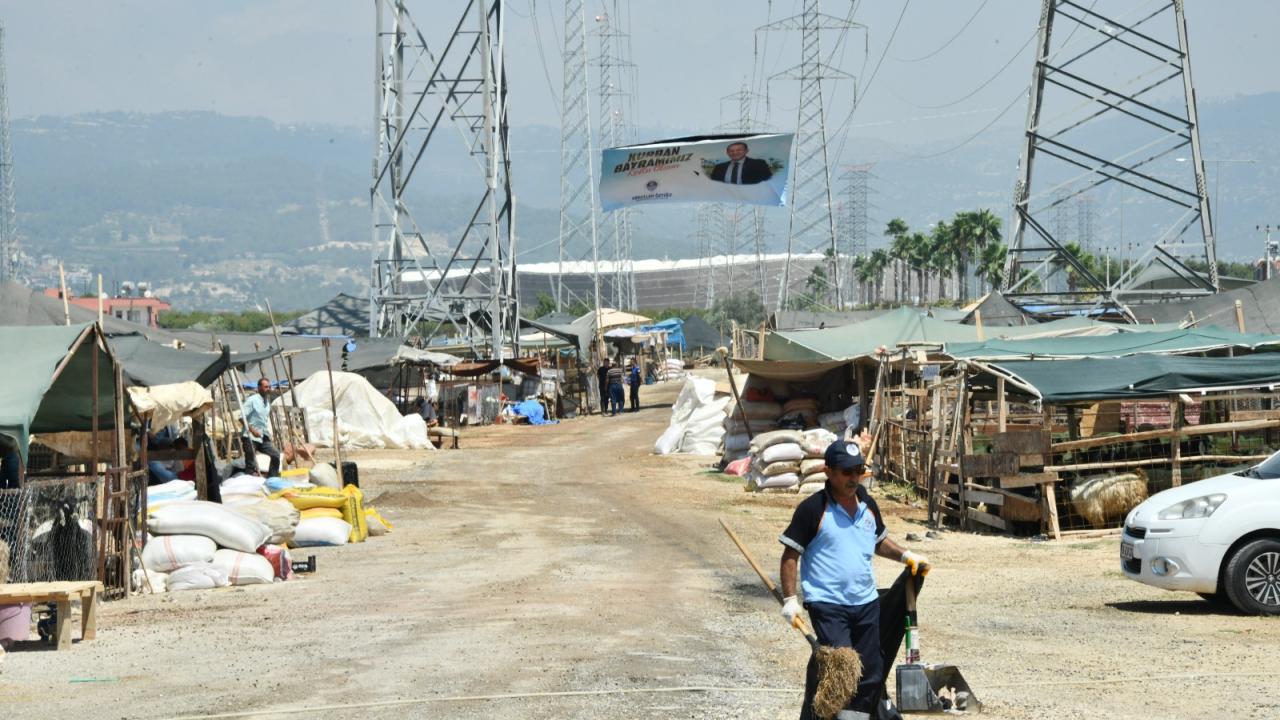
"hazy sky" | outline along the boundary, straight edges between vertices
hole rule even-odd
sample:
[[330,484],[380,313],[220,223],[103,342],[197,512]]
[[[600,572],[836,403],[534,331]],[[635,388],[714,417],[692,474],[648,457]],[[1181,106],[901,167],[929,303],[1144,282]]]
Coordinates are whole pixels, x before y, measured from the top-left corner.
[[[282,123],[315,122],[367,127],[372,124],[374,4],[368,0],[62,1],[0,0],[0,18],[5,22],[10,108],[13,116],[108,111],[212,110],[235,115],[264,116]],[[1032,44],[1040,3],[1033,0],[876,0],[861,3],[853,17],[869,30],[850,33],[837,48],[838,32],[824,35],[824,50],[838,67],[859,77],[865,100],[850,119],[851,82],[836,84],[828,118],[834,129],[849,123],[853,135],[907,143],[963,137],[993,122],[1021,124],[1026,103],[1016,99],[1029,80]],[[797,84],[762,79],[799,62],[797,33],[756,34],[755,27],[800,11],[800,0],[623,0],[630,17],[633,57],[639,71],[635,123],[645,128],[710,129],[722,121],[720,97],[750,83],[769,94],[774,125],[794,124]],[[1275,47],[1280,4],[1269,0],[1187,0],[1195,82],[1201,99],[1280,90]],[[511,117],[514,124],[557,124],[563,4],[549,0],[510,0],[509,58],[512,87]],[[429,34],[453,25],[463,5],[461,0],[415,0],[408,4]],[[1154,8],[1165,1],[1099,0],[1097,10],[1120,14],[1134,7]],[[850,13],[848,0],[824,0],[822,10],[843,17]],[[588,3],[588,14],[602,12],[600,0]]]

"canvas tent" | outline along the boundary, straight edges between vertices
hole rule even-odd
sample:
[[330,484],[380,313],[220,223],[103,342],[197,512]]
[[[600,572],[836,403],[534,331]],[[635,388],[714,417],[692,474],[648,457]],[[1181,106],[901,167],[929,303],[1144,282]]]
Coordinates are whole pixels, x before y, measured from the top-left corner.
[[993,291],[985,295],[971,307],[966,308],[966,314],[960,322],[967,325],[976,325],[980,314],[981,322],[984,327],[1001,327],[1034,325],[1037,321],[1015,305],[998,292]]
[[1195,393],[1266,387],[1280,385],[1280,364],[1270,355],[1261,354],[1245,357],[1219,357],[1209,358],[1182,356],[1141,355],[1119,358],[1091,358],[1050,362],[1021,360],[974,364],[977,368],[990,378],[1005,376],[1009,381],[1009,391],[1015,394],[1024,393],[1051,403],[1059,403],[1172,396],[1182,393]]
[[22,352],[0,352],[0,374],[5,380],[0,386],[0,432],[14,442],[25,463],[30,434],[94,430],[95,376],[96,371],[97,430],[113,429],[116,398],[115,361],[101,334],[92,323],[68,326],[0,327],[0,347],[21,348]]
[[[97,320],[97,312],[71,303],[64,308],[62,300],[50,297],[12,281],[0,283],[0,326],[15,327],[27,327],[56,325],[67,326],[66,319],[69,315],[72,325],[92,323]],[[139,334],[161,343],[170,343],[178,338],[170,332],[126,321],[104,314],[102,330],[107,336]]]
[[765,335],[765,360],[814,361],[848,359],[872,354],[880,344],[892,349],[902,342],[923,342],[940,343],[974,341],[978,340],[975,328],[927,317],[917,309],[903,307],[867,321],[823,330],[778,331]]
[[1154,332],[1126,332],[1100,336],[1083,336],[1025,339],[998,339],[969,343],[948,343],[945,353],[957,359],[995,360],[1014,359],[1053,359],[1091,357],[1117,357],[1142,354],[1180,354],[1221,351],[1231,348],[1250,350],[1280,350],[1280,336],[1243,334],[1212,327]]
[[729,342],[719,331],[698,315],[692,315],[685,320],[682,328],[686,351],[702,354],[709,353],[722,346],[728,346]]
[[112,351],[124,368],[126,385],[148,387],[193,381],[207,388],[232,365],[230,350],[219,353],[202,353],[170,348],[150,341],[139,335],[113,336],[109,341]]
[[1179,302],[1130,305],[1130,310],[1140,323],[1194,323],[1197,327],[1214,326],[1238,330],[1235,302],[1240,301],[1246,331],[1280,334],[1280,277],[1236,289],[1196,299]]

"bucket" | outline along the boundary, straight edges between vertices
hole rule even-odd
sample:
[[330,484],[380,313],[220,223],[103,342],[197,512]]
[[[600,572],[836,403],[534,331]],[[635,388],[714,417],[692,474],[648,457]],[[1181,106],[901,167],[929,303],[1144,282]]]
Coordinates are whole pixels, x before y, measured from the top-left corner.
[[16,605],[0,605],[0,642],[26,641],[30,635],[31,613],[31,604],[18,604]]

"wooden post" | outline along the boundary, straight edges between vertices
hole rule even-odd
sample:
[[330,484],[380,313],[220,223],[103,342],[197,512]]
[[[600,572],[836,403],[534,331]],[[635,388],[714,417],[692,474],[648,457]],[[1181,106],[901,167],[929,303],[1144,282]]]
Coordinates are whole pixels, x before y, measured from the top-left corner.
[[858,390],[859,423],[865,428],[870,428],[870,398],[868,389],[866,385],[866,374],[864,365],[855,359],[855,380]]
[[763,361],[765,358],[765,344],[766,322],[761,321],[758,337],[757,359]]
[[336,394],[333,383],[333,375],[330,357],[330,338],[323,338],[322,343],[328,377],[331,400],[331,407],[333,414],[333,447],[338,478],[341,486],[344,478],[340,444],[339,425],[336,404]]
[[1170,439],[1171,445],[1171,459],[1172,467],[1171,478],[1173,487],[1179,487],[1182,483],[1181,459],[1182,419],[1182,405],[1179,398],[1175,397],[1170,400],[1171,425],[1173,432]]
[[976,334],[978,341],[985,341],[985,330],[982,322],[982,318],[980,309],[975,309],[974,313]]
[[[1047,527],[1048,533],[1056,540],[1061,540],[1061,535],[1054,482],[1041,483],[1043,507],[1043,522]],[[1052,434],[1053,409],[1045,402],[1042,409],[1043,423],[1046,431]]]
[[999,432],[1007,432],[1007,416],[1008,408],[1006,392],[1006,382],[1004,377],[998,377],[997,382],[998,428]]
[[64,317],[64,324],[69,326],[71,323],[69,311],[69,306],[68,293],[63,265],[60,261],[58,267],[59,268],[60,288],[63,303]]
[[1077,409],[1073,406],[1067,406],[1067,422],[1068,436],[1070,440],[1076,440],[1080,439],[1079,428],[1079,423],[1080,419],[1077,414]]
[[[296,396],[294,378],[295,376],[292,361],[294,356],[290,355],[284,358],[290,384],[290,390],[291,402],[295,408],[299,407]],[[309,428],[306,421],[306,415],[305,412],[301,415],[302,419],[302,432],[304,442],[310,443]]]
[[97,276],[97,321],[100,327],[103,323],[104,316],[103,287],[103,280],[102,275],[100,272]]
[[1242,301],[1238,299],[1234,301],[1234,307],[1238,331],[1242,334],[1246,332],[1245,320],[1243,310]]

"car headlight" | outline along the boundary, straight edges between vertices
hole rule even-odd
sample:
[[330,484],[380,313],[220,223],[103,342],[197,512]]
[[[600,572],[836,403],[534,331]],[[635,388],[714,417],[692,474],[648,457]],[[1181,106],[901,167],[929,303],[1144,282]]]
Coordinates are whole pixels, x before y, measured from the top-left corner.
[[1227,499],[1227,495],[1219,493],[1190,499],[1168,507],[1158,513],[1158,518],[1162,520],[1205,518],[1211,516],[1222,503]]

